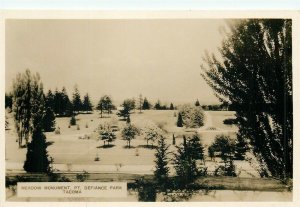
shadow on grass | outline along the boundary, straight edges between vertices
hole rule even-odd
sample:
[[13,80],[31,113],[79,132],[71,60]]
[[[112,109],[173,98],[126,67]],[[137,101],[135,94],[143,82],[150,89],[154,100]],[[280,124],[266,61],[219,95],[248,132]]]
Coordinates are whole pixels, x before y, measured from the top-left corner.
[[99,148],[106,149],[107,148],[111,148],[115,146],[114,144],[109,144],[111,145],[103,145],[96,147]]
[[130,147],[126,145],[127,146],[123,146],[124,149],[135,149],[137,147],[133,146],[130,146]]
[[154,145],[153,146],[151,145],[138,145],[137,148],[142,148],[151,149],[155,149],[158,147]]
[[47,147],[50,146],[55,142],[53,141],[50,141],[46,142]]

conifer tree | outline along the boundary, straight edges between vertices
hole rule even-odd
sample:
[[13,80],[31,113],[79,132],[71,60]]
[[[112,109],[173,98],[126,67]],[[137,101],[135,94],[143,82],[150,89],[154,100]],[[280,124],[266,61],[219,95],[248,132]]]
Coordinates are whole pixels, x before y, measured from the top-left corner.
[[55,117],[54,113],[50,107],[47,108],[42,120],[43,124],[43,128],[45,132],[49,132],[54,131],[55,123]]
[[178,113],[177,123],[177,127],[183,127],[183,119],[181,113]]
[[82,106],[82,110],[86,112],[91,111],[92,111],[92,106],[88,93],[84,96],[84,98]]
[[195,106],[200,106],[200,103],[198,99],[197,99],[195,103]]
[[[32,95],[31,105],[32,123],[32,138],[30,143],[28,144],[27,149],[26,159],[23,167],[26,172],[41,172],[45,173],[50,172],[50,161],[48,157],[47,148],[46,137],[43,133],[42,127],[42,122],[45,104],[44,101],[44,96],[42,86],[33,88],[31,95]],[[35,79],[34,82],[38,82]]]
[[156,150],[155,157],[156,157],[155,164],[156,164],[155,166],[154,175],[156,179],[159,183],[161,183],[165,184],[167,181],[169,173],[169,167],[167,166],[169,161],[168,157],[169,151],[168,153],[168,149],[170,145],[167,145],[164,137],[163,136],[159,136],[161,137],[158,140],[158,146]]
[[78,113],[79,113],[79,110],[80,112],[82,108],[82,104],[79,91],[77,85],[75,85],[73,96],[72,105],[73,103],[73,110]]
[[170,109],[169,107],[170,110],[174,110],[174,106],[172,102],[170,105]]
[[149,110],[151,107],[151,105],[145,96],[142,107],[143,110]]

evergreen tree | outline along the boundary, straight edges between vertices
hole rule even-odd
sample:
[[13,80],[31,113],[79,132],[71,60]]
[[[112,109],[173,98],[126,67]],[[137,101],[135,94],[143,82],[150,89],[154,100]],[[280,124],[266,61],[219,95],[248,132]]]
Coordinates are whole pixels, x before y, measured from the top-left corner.
[[124,118],[124,120],[127,120],[127,118],[130,114],[131,111],[134,107],[134,100],[128,99],[126,99],[121,106],[122,106],[122,109],[118,111],[120,112],[117,113],[117,115]]
[[200,106],[200,103],[198,99],[197,99],[195,103],[195,106]]
[[[50,161],[48,158],[47,148],[46,137],[43,133],[42,128],[44,108],[45,107],[44,96],[42,87],[38,87],[33,89],[31,94],[32,96],[31,104],[32,124],[32,138],[30,143],[28,144],[27,149],[26,159],[23,167],[26,172],[41,172],[45,173],[50,172]],[[37,82],[37,80],[34,81]]]
[[204,160],[204,148],[201,142],[200,141],[200,135],[197,133],[195,133],[188,141],[188,146],[187,144],[188,149],[187,149],[189,152],[191,157],[196,160]]
[[151,105],[147,99],[148,98],[144,98],[143,104],[142,107],[143,110],[149,110],[151,107]]
[[54,113],[50,107],[47,108],[42,120],[43,124],[43,128],[45,132],[49,132],[54,131],[55,127],[55,117]]
[[140,94],[139,97],[139,106],[140,114],[142,111],[142,107],[143,101],[142,94]]
[[183,127],[183,119],[181,113],[178,113],[177,123],[177,127]]
[[5,93],[5,108],[8,108],[12,109],[12,95],[10,94]]
[[174,154],[174,157],[173,162],[176,173],[179,179],[178,178],[178,183],[179,181],[181,185],[185,185],[193,181],[196,177],[198,173],[197,170],[196,164],[196,160],[194,159],[193,159],[188,150],[182,143],[180,146],[176,146],[177,150],[177,153]]
[[45,98],[45,107],[46,109],[49,108],[53,111],[55,110],[55,101],[54,96],[51,90],[49,90]]
[[60,93],[56,88],[54,95],[54,110],[55,114],[62,115],[63,113],[63,99],[61,91]]
[[76,125],[76,119],[74,115],[73,114],[70,120],[70,125],[72,126]]
[[77,112],[78,114],[80,110],[81,112],[82,107],[82,104],[79,91],[77,85],[75,85],[74,90],[72,103],[73,105],[73,110]]
[[84,96],[84,98],[82,106],[82,110],[86,112],[91,111],[92,111],[92,105],[90,101],[90,99],[88,93]]
[[101,117],[102,119],[102,115],[105,110],[107,111],[107,114],[111,114],[112,113],[111,111],[113,107],[112,100],[110,97],[111,96],[105,95],[101,97],[99,101],[97,106],[97,110],[100,110]]
[[170,110],[174,110],[174,106],[172,102],[170,105],[170,109],[169,107]]
[[168,149],[170,145],[167,145],[164,137],[163,136],[159,136],[161,137],[158,140],[158,146],[156,150],[155,157],[156,157],[155,164],[156,164],[155,166],[154,175],[156,179],[159,183],[161,183],[165,184],[167,181],[169,173],[169,167],[167,166],[169,161],[168,157],[169,151],[168,153]]
[[63,87],[62,90],[61,94],[62,100],[62,112],[64,116],[72,116],[73,114],[73,106],[69,98],[65,87]]
[[235,159],[240,160],[244,160],[245,158],[246,151],[248,150],[248,144],[242,136],[238,135],[237,138],[235,146]]
[[102,124],[104,125],[100,125],[98,130],[99,132],[100,137],[98,137],[102,140],[104,140],[104,145],[105,147],[105,142],[107,142],[109,147],[110,143],[116,139],[116,136],[113,130],[110,125],[106,124]]
[[159,99],[155,104],[154,107],[156,110],[161,110],[161,104]]
[[250,19],[237,22],[231,26],[231,30],[220,48],[221,56],[219,60],[213,55],[206,58],[206,65],[202,67],[203,71],[202,76],[214,90],[221,101],[228,104],[235,109],[237,118],[240,136],[249,139],[255,155],[260,162],[262,169],[267,168],[271,175],[278,178],[293,178],[293,107],[292,74],[292,19]]

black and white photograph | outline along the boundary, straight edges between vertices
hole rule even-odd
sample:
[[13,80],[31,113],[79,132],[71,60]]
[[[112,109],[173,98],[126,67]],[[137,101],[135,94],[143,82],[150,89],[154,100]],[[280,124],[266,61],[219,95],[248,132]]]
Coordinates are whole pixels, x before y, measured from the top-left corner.
[[9,18],[5,20],[5,202],[214,202],[293,202],[293,197],[293,78],[293,33],[294,21],[292,17],[268,18],[225,18],[220,15],[215,18],[166,18]]

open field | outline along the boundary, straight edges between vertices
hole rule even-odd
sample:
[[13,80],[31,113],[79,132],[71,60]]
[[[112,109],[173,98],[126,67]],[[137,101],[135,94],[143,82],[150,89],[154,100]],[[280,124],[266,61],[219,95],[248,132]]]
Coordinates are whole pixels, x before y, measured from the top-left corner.
[[[133,140],[131,144],[131,149],[126,148],[126,141],[122,139],[120,131],[124,127],[125,122],[118,119],[114,112],[111,116],[104,115],[104,118],[100,118],[99,112],[95,112],[91,114],[79,114],[76,118],[80,128],[79,131],[75,125],[68,128],[70,118],[66,117],[62,118],[56,118],[56,127],[60,128],[60,135],[53,132],[46,132],[47,141],[52,144],[48,148],[49,155],[54,158],[53,168],[63,172],[81,172],[85,170],[89,172],[100,172],[113,173],[117,172],[141,174],[152,174],[154,169],[154,156],[155,150],[150,148],[145,147],[146,143],[142,135]],[[170,151],[175,152],[176,148],[172,143],[172,136],[175,135],[176,139],[176,146],[183,142],[182,134],[192,134],[196,131],[200,134],[202,143],[206,147],[212,143],[217,134],[225,134],[235,138],[235,134],[237,130],[237,126],[228,126],[223,124],[223,120],[227,118],[234,117],[234,112],[226,111],[209,111],[205,112],[205,123],[203,127],[196,129],[189,129],[177,127],[175,123],[178,118],[173,116],[176,111],[166,110],[156,111],[158,110],[149,110],[142,113],[135,112],[131,116],[131,122],[137,126],[142,128],[150,122],[160,125],[167,131],[166,136],[168,145],[170,143]],[[10,113],[8,116],[11,130],[6,130],[6,172],[22,172],[24,160],[26,155],[26,148],[19,149],[16,141],[17,137],[13,125],[13,120]],[[100,123],[107,122],[117,126],[120,130],[116,132],[117,137],[110,148],[103,148],[103,141],[98,140],[98,135],[96,130]],[[240,172],[240,176],[248,177],[257,175],[256,171],[245,161],[236,161],[237,168]],[[213,171],[216,163],[211,161],[207,158],[206,164],[209,171]],[[171,165],[171,174],[175,173]],[[101,160],[95,161],[97,155]],[[82,139],[87,135],[90,139]]]

